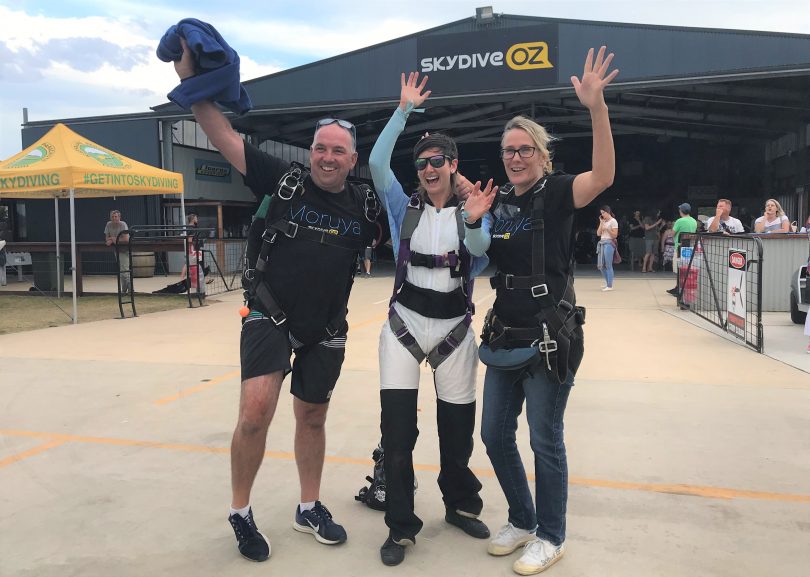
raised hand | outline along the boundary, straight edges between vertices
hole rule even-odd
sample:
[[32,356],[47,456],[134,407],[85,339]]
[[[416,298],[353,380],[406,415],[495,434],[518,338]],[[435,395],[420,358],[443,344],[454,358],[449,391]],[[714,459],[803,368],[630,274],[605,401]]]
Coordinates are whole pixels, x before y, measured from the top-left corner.
[[468,215],[467,219],[469,223],[473,223],[479,220],[490,208],[498,190],[497,186],[493,187],[493,181],[491,178],[483,190],[481,188],[481,182],[477,181],[470,192],[464,205],[464,209]]
[[401,73],[401,87],[400,108],[404,111],[406,109],[408,102],[412,102],[414,107],[419,107],[431,94],[430,90],[425,91],[425,87],[429,76],[424,76],[419,83],[419,72],[410,72],[406,81],[405,73]]
[[584,66],[583,76],[581,80],[574,76],[570,78],[580,102],[591,111],[605,105],[604,88],[615,78],[619,71],[615,69],[606,75],[614,54],[610,52],[605,58],[606,46],[601,46],[594,62],[594,48],[589,49]]
[[180,41],[183,49],[182,57],[174,63],[175,70],[181,80],[194,76],[196,73],[195,64],[192,51],[190,50],[186,41],[183,37],[180,37]]

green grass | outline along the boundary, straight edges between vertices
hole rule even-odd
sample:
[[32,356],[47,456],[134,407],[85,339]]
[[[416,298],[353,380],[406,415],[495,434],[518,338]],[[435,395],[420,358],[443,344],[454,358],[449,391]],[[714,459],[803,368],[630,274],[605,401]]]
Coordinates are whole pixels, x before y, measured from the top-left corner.
[[[60,299],[35,296],[4,295],[0,292],[0,334],[6,334],[71,324],[72,308],[72,297],[68,295]],[[116,295],[102,296],[85,296],[78,298],[78,318],[80,323],[84,323],[115,318],[121,318]],[[188,301],[185,295],[136,295],[135,304],[139,316],[150,313],[188,307]],[[131,305],[124,305],[124,311],[127,316],[131,316]],[[197,302],[195,297],[194,302],[196,307]]]

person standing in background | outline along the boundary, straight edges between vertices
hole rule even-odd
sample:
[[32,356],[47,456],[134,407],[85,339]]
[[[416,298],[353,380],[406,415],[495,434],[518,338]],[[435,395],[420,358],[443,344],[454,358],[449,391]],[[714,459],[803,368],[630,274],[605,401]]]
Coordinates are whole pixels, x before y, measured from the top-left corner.
[[614,255],[617,249],[617,243],[616,239],[618,235],[619,227],[610,207],[605,205],[600,208],[600,217],[597,230],[597,234],[600,238],[597,247],[598,258],[597,267],[601,272],[604,280],[602,287],[602,291],[613,291],[614,273],[613,267]]
[[[124,234],[117,236],[122,232],[128,230],[128,226],[126,222],[121,219],[121,212],[113,209],[110,213],[110,219],[107,223],[104,230],[106,246],[111,246],[129,242],[129,234]],[[126,294],[130,291],[130,262],[128,249],[125,247],[114,247],[116,254],[116,259],[118,266],[118,270],[121,280],[121,291]]]
[[[680,237],[681,233],[695,233],[697,229],[697,221],[691,215],[691,205],[688,203],[683,203],[678,206],[680,218],[674,222],[673,229],[674,239],[673,272],[677,275],[678,269]],[[673,296],[678,296],[677,276],[676,277],[676,286],[672,289],[666,291]]]

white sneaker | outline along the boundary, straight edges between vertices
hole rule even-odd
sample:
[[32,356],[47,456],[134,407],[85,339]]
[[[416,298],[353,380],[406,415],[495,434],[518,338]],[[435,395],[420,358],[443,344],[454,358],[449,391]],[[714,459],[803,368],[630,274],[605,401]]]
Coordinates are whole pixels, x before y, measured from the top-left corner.
[[605,283],[601,283],[603,284],[600,284],[600,288],[604,289],[604,287],[605,289],[607,285]]
[[603,292],[612,291],[615,289],[612,287],[610,287],[606,286],[602,288],[602,290]]
[[563,556],[565,549],[565,543],[556,546],[545,540],[541,539],[537,539],[525,545],[523,555],[513,564],[513,570],[520,575],[531,575],[539,573],[545,570],[555,563]]
[[527,543],[536,539],[534,530],[527,530],[518,528],[510,523],[502,527],[488,545],[487,553],[496,556],[502,556],[510,554]]

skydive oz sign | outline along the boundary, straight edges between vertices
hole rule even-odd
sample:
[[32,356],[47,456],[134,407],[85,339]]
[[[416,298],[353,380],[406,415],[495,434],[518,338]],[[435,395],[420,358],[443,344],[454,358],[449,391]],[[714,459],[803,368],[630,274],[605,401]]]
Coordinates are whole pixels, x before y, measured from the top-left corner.
[[419,37],[417,47],[418,69],[430,76],[429,86],[436,94],[532,87],[553,85],[558,82],[557,61],[557,25],[536,25],[507,30],[493,30]]

